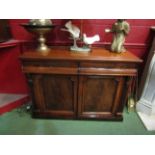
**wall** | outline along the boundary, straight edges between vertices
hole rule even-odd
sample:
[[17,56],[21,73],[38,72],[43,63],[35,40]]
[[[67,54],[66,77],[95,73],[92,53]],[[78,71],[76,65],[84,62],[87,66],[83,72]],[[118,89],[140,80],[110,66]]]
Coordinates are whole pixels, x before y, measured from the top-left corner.
[[[146,54],[150,39],[150,27],[154,25],[155,25],[155,19],[149,19],[151,20],[145,19],[128,19],[127,21],[129,22],[131,26],[131,30],[129,35],[127,36],[126,41],[126,48],[138,56],[142,58],[144,58]],[[105,28],[110,28],[112,24],[117,20],[113,19],[85,19],[81,20],[79,19],[75,19],[71,21],[79,27],[80,27],[82,33],[86,33],[89,36],[93,35],[97,33],[99,34],[101,39],[100,42],[94,44],[94,46],[102,46],[109,45],[112,40],[112,34],[106,34],[104,31]],[[71,44],[71,40],[67,39],[69,38],[69,34],[60,30],[69,19],[53,19],[52,22],[58,26],[48,35],[48,43],[52,45],[69,45]],[[31,42],[35,41],[34,36],[24,30],[25,29],[19,25],[22,23],[27,23],[29,19],[21,19],[23,20],[15,19],[11,19],[10,22],[12,33],[14,38],[22,41]]]
[[[21,72],[20,63],[18,59],[19,54],[21,49],[17,47],[13,49],[4,50],[0,53],[4,63],[1,62],[1,64],[6,66],[0,67],[0,72],[2,72],[1,68],[6,68],[5,69],[5,71],[3,70],[3,76],[0,76],[1,85],[1,87],[0,91],[2,91],[8,93],[6,91],[10,92],[19,93],[27,92],[28,90],[26,86],[26,84],[24,76]],[[131,30],[129,35],[127,36],[125,45],[127,49],[139,57],[143,59],[147,56],[148,50],[150,43],[150,37],[151,39],[150,30],[150,26],[151,26],[155,25],[155,19],[151,19],[149,20],[145,19],[141,20],[137,19],[128,19],[130,20],[126,20],[130,23],[131,27]],[[100,42],[95,43],[94,46],[97,46],[106,47],[110,46],[110,42],[112,41],[112,34],[108,34],[104,33],[104,29],[106,28],[110,28],[111,26],[116,20],[112,19],[85,19],[81,20],[79,19],[75,19],[74,18],[73,23],[80,27],[82,33],[86,33],[89,36],[93,35],[97,33],[99,34],[101,39]],[[22,27],[19,25],[22,23],[27,23],[29,19],[10,19],[9,21],[12,34],[14,39],[19,40],[19,42],[22,42],[24,48],[28,45],[31,46],[36,43],[35,37],[29,33]],[[48,44],[51,45],[71,45],[72,41],[67,38],[69,38],[69,34],[60,30],[69,19],[62,20],[60,19],[53,19],[52,22],[58,26],[48,35]],[[12,59],[8,60],[7,57]],[[9,66],[11,66],[11,71]],[[11,62],[12,64],[9,63]]]
[[21,64],[18,57],[19,57],[20,53],[20,45],[18,41],[7,41],[9,42],[1,43],[0,44],[0,93],[9,93],[14,94],[23,93],[27,93],[28,91],[28,89],[25,77],[21,70]]

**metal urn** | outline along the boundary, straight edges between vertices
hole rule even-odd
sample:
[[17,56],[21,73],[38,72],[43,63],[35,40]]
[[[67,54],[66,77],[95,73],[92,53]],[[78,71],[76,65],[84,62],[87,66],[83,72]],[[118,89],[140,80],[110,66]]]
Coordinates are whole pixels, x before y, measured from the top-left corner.
[[51,20],[49,19],[32,19],[28,22],[30,23],[25,24],[21,24],[21,26],[22,26],[29,32],[36,35],[38,38],[39,46],[38,44],[37,51],[44,53],[46,53],[50,51],[50,49],[46,44],[46,40],[45,35],[51,31],[56,25],[53,25]]

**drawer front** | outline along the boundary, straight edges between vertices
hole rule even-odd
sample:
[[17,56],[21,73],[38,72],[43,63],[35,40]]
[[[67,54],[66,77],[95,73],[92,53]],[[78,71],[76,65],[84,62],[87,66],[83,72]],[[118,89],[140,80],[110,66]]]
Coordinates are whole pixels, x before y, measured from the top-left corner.
[[86,67],[90,68],[88,67],[92,68],[90,67],[95,68],[136,68],[136,64],[135,63],[123,62],[81,62],[80,65],[81,69],[83,66],[84,68]]
[[57,60],[51,61],[47,61],[49,60],[43,61],[37,61],[34,60],[30,61],[22,61],[24,67],[25,66],[29,66],[42,67],[40,66],[47,67],[76,67],[74,68],[78,67],[78,63],[71,61],[55,61]]
[[24,73],[28,73],[45,74],[67,74],[74,75],[78,73],[78,64],[77,62],[69,61],[55,61],[57,60],[51,61],[37,61],[33,60],[31,61],[22,61],[23,65],[22,69]]
[[22,70],[24,73],[28,73],[29,75],[29,73],[36,74],[59,74],[70,75],[74,75],[78,74],[78,68],[68,67],[69,68],[65,67],[44,67],[28,66],[24,66],[22,69]]
[[112,68],[114,69],[108,68],[81,68],[78,73],[81,75],[106,75],[121,76],[136,76],[137,74],[137,69],[131,68],[132,69],[118,68]]

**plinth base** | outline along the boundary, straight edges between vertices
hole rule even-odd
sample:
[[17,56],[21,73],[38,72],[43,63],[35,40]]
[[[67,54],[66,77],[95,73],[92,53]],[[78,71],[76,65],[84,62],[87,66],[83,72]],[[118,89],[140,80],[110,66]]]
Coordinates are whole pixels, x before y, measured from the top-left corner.
[[91,48],[87,47],[76,47],[72,46],[71,45],[70,50],[77,53],[87,53],[91,52]]

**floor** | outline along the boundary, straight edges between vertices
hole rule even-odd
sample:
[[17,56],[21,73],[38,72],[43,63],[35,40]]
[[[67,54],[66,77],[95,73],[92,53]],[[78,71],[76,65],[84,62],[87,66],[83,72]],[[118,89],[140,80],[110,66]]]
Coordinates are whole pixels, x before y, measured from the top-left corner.
[[12,94],[0,93],[0,107],[6,106],[7,105],[11,103],[9,102],[14,102],[18,100],[27,96],[28,95],[22,94]]
[[155,114],[149,115],[147,115],[141,112],[138,112],[139,117],[142,121],[147,130],[151,131],[155,131]]
[[30,100],[28,94],[12,94],[4,93],[0,93],[0,115],[6,112],[10,111],[15,108],[18,107],[23,104]]
[[12,111],[4,114],[0,116],[0,134],[3,135],[155,135],[155,131],[147,131],[143,124],[136,113],[134,112],[128,113],[126,109],[124,111],[124,118],[123,122],[105,121],[97,121],[75,120],[67,120],[45,119],[32,119],[30,113],[29,113],[25,111],[19,111],[19,109],[16,109]]

